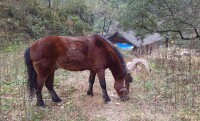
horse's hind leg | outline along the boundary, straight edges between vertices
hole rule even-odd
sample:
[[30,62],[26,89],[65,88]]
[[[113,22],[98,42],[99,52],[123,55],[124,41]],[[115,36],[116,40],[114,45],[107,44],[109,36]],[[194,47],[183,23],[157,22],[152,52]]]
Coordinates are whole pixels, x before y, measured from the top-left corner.
[[87,94],[93,96],[93,86],[95,79],[96,73],[95,72],[91,70],[90,72],[89,79],[89,88],[87,92]]
[[53,103],[54,102],[61,102],[62,101],[57,95],[54,89],[53,85],[54,79],[54,75],[55,71],[51,72],[51,73],[48,77],[46,83],[45,81],[45,85],[49,91],[50,95],[51,95]]
[[49,67],[53,64],[49,63],[45,62],[47,63],[42,62],[44,61],[40,61],[36,63],[35,62],[34,67],[37,73],[37,84],[36,89],[37,101],[37,105],[40,106],[45,107],[44,100],[43,102],[42,95],[42,90],[44,83],[46,83],[47,80],[49,76],[49,74],[50,76],[53,71],[54,73],[53,67]]
[[98,72],[97,73],[99,79],[100,85],[102,89],[102,96],[105,102],[107,102],[111,101],[111,100],[108,95],[107,92],[106,88],[105,75],[105,70],[102,70]]
[[43,101],[41,92],[45,81],[46,79],[47,78],[43,78],[39,76],[37,76],[37,84],[36,91],[37,101],[37,105],[40,106],[45,107],[44,101]]

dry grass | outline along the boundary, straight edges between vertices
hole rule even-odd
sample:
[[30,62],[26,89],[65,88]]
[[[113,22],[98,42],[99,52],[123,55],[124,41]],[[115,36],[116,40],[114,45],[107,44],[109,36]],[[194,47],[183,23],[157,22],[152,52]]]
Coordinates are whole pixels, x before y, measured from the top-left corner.
[[200,64],[200,59],[199,54],[192,50],[185,51],[184,49],[180,48],[171,48],[167,50],[165,49],[161,49],[156,52],[150,56],[148,58],[150,62],[151,69],[152,71],[151,72],[150,79],[146,84],[150,83],[152,89],[153,88],[152,92],[154,92],[152,102],[150,103],[154,104],[156,110],[165,110],[169,112],[173,112],[172,118],[183,120],[194,120],[192,121],[200,120]]
[[55,82],[55,89],[63,100],[63,103],[52,103],[48,92],[45,87],[43,90],[43,96],[47,105],[47,108],[43,109],[39,107],[35,106],[36,99],[34,98],[32,102],[30,102],[26,92],[26,79],[23,58],[24,45],[17,45],[9,47],[10,48],[0,52],[0,116],[0,120],[23,120],[25,121],[30,120],[45,121],[49,120],[74,121],[116,121],[120,120],[127,121],[196,121],[200,120],[200,67],[199,56],[195,55],[197,53],[191,53],[191,55],[181,56],[178,54],[180,50],[175,49],[169,50],[161,50],[146,58],[149,61],[151,72],[149,73],[142,69],[139,73],[133,72],[134,81],[131,85],[131,89],[130,100],[123,102],[119,101],[115,93],[113,86],[113,78],[109,70],[106,71],[106,76],[108,92],[112,100],[109,104],[103,104],[101,97],[101,91],[98,80],[97,78],[94,85],[94,97],[87,96],[86,93],[88,86],[87,79],[88,81],[88,71],[80,72],[70,72],[59,69],[56,73]]

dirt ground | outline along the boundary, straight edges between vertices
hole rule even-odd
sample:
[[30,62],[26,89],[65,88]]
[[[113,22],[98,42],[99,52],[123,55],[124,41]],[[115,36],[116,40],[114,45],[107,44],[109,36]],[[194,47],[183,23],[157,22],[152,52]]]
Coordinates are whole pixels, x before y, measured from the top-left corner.
[[[88,88],[88,79],[89,73],[88,71],[78,72],[74,72],[71,74],[69,79],[67,79],[65,83],[67,83],[75,86],[77,90],[74,92],[72,101],[73,100],[75,102],[78,107],[80,107],[83,112],[83,114],[87,117],[89,121],[97,120],[97,119],[101,120],[112,121],[128,121],[130,117],[129,116],[129,110],[131,110],[128,105],[129,105],[128,101],[124,102],[120,101],[117,96],[113,87],[114,81],[114,80],[110,71],[108,70],[106,70],[106,80],[108,95],[110,96],[111,100],[112,101],[107,104],[105,104],[102,99],[101,93],[101,89],[100,87],[98,78],[96,77],[94,85],[94,95],[93,97],[89,96],[88,97],[86,93]],[[81,95],[84,98],[80,99]],[[62,102],[61,105],[63,105]],[[65,97],[60,97],[63,98]]]
[[[145,102],[135,101],[134,97],[132,97],[134,94],[134,86],[131,86],[130,93],[130,98],[129,100],[124,102],[119,100],[114,88],[114,80],[112,74],[107,68],[106,73],[106,81],[108,94],[112,101],[106,104],[102,101],[101,90],[98,78],[96,77],[94,85],[94,95],[93,97],[89,96],[86,94],[88,87],[88,81],[89,71],[77,72],[73,72],[68,75],[66,79],[66,81],[62,82],[58,81],[58,85],[56,86],[56,90],[63,100],[64,101],[57,105],[59,105],[59,107],[56,106],[50,107],[56,110],[60,110],[60,106],[62,110],[62,107],[67,104],[66,103],[67,99],[66,98],[67,96],[63,90],[61,90],[60,85],[73,85],[75,89],[71,97],[71,101],[75,103],[75,105],[79,107],[82,113],[86,118],[86,120],[91,121],[135,121],[146,120],[144,121],[157,120],[158,117],[158,121],[163,120],[167,121],[168,119],[166,115],[160,114],[159,113],[153,114],[151,113],[152,107],[146,104]],[[137,106],[138,107],[142,109],[136,112],[134,108],[135,106],[137,110]],[[136,103],[141,102],[138,104]],[[58,72],[59,74],[59,69]],[[64,77],[62,80],[63,81]]]
[[[80,101],[82,102],[76,101],[84,108],[84,112],[89,118],[89,120],[94,120],[95,118],[99,118],[104,117],[106,120],[111,121],[125,121],[129,119],[128,109],[129,110],[130,110],[127,102],[123,102],[119,100],[114,88],[113,89],[114,81],[114,80],[110,71],[108,70],[106,70],[106,80],[108,95],[110,96],[111,100],[112,101],[107,104],[106,104],[102,101],[101,94],[101,89],[99,84],[99,80],[96,78],[94,86],[94,96],[92,97],[89,96],[87,97],[85,102]],[[86,92],[87,90],[88,85],[87,80],[82,80],[84,81],[80,83],[79,84],[84,87],[82,92]],[[88,75],[86,71],[81,74],[86,75],[86,79]]]

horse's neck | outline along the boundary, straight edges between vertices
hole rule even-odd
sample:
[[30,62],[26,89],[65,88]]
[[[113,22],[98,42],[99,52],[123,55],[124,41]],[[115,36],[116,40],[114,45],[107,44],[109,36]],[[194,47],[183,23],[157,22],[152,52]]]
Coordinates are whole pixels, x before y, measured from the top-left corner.
[[115,79],[115,80],[119,80],[123,78],[124,78],[124,76],[126,72],[125,73],[126,69],[126,66],[124,62],[122,62],[124,61],[120,59],[119,54],[118,56],[114,50],[113,49],[113,54],[111,55],[112,59],[110,60],[112,60],[111,64],[111,68],[110,69]]
[[119,80],[123,78],[124,77],[124,73],[125,73],[123,68],[124,64],[123,66],[120,62],[120,64],[116,64],[116,62],[112,62],[112,66],[110,67],[110,71],[111,71],[115,80]]
[[103,43],[104,46],[102,47],[106,47],[104,49],[108,51],[110,53],[111,61],[112,59],[111,64],[111,65],[109,69],[110,69],[115,79],[115,80],[119,80],[119,79],[123,78],[126,72],[124,72],[124,68],[126,68],[124,64],[123,66],[124,63],[122,58],[122,61],[120,55],[117,54],[121,54],[116,50],[114,49],[116,48],[112,47],[112,45],[110,43],[98,35],[94,35],[95,38],[102,43]]

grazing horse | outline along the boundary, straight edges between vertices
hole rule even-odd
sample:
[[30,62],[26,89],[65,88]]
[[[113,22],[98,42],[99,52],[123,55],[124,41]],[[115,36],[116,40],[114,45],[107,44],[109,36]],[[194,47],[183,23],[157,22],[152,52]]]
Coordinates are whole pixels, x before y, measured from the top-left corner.
[[109,102],[110,99],[107,93],[106,87],[105,76],[105,69],[109,68],[115,80],[114,87],[118,95],[122,100],[127,100],[129,93],[129,84],[132,80],[130,73],[128,73],[124,60],[120,53],[115,47],[102,37],[98,35],[91,36],[74,37],[64,36],[48,36],[41,38],[35,42],[28,48],[25,51],[24,57],[27,68],[28,78],[28,86],[30,93],[31,98],[35,91],[37,98],[37,105],[41,106],[45,106],[41,93],[44,83],[49,91],[53,102],[61,102],[61,99],[57,95],[53,87],[54,75],[56,68],[62,68],[71,71],[77,71],[90,70],[89,81],[89,88],[86,94],[93,96],[93,86],[96,74],[97,74],[102,90],[102,96],[105,102]]

